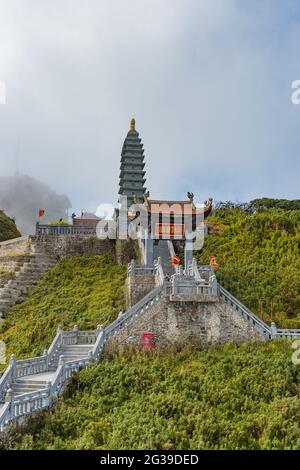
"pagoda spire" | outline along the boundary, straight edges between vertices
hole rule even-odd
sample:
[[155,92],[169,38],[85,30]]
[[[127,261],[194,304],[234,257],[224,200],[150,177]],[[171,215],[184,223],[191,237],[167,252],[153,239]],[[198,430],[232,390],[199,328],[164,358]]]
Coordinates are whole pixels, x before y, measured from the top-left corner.
[[124,141],[121,156],[120,174],[119,189],[119,195],[127,196],[128,208],[134,203],[134,199],[140,200],[142,202],[144,199],[144,194],[146,191],[145,183],[146,183],[145,173],[144,152],[143,145],[135,126],[135,120],[133,117],[130,122],[130,128]]
[[130,130],[135,131],[135,120],[133,117],[130,122]]

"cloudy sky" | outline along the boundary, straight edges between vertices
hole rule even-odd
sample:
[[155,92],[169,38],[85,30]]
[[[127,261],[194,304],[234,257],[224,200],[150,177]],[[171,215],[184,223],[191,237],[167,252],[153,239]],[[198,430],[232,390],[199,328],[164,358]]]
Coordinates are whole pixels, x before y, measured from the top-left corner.
[[0,0],[0,79],[6,82],[6,105],[0,105],[0,175],[13,174],[17,169],[48,184],[59,193],[67,193],[75,209],[95,210],[99,203],[116,201],[117,197],[121,146],[128,130],[130,118],[134,116],[145,147],[147,182],[152,197],[179,198],[185,196],[187,190],[194,192],[200,202],[210,196],[217,200],[247,200],[261,196],[299,198],[300,107],[291,103],[291,85],[293,80],[300,79],[300,1],[262,0],[253,1],[225,0],[5,0]]

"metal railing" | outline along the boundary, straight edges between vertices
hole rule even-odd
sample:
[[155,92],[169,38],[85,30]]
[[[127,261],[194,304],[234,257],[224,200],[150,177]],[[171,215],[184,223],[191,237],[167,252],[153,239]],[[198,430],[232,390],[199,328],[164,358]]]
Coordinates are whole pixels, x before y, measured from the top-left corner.
[[43,224],[36,224],[36,235],[40,236],[45,235],[63,236],[70,235],[77,235],[96,236],[97,231],[96,226],[74,225],[63,225],[59,224],[57,225],[47,224],[49,225]]

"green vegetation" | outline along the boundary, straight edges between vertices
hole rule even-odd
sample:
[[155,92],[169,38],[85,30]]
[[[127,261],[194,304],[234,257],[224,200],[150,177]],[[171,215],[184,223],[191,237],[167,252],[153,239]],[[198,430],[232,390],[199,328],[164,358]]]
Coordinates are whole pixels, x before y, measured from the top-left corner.
[[276,208],[274,209],[293,210],[300,210],[300,200],[273,199],[271,198],[261,198],[259,199],[255,199],[250,202],[250,206],[256,209],[269,209]]
[[0,277],[10,277],[14,275],[14,272],[12,272],[0,269]]
[[62,225],[66,226],[70,225],[67,221],[63,220],[57,220],[59,221],[54,221],[49,223],[48,225]]
[[44,348],[49,346],[56,332],[57,327],[60,323],[63,328],[71,328],[76,323],[80,329],[93,329],[99,324],[107,324],[114,320],[123,306],[123,287],[125,276],[125,266],[117,265],[109,255],[68,258],[62,261],[52,270],[46,274],[37,286],[23,303],[12,308],[7,315],[4,322],[0,325],[0,340],[5,341],[9,354],[14,353],[18,359],[42,353]]
[[16,226],[14,220],[10,218],[1,210],[0,211],[0,242],[15,238],[22,236],[21,235]]
[[1,444],[3,448],[26,449],[232,449],[300,449],[300,422],[299,379],[300,369],[291,363],[291,349],[289,343],[279,341],[266,344],[251,344],[240,346],[229,345],[204,351],[193,345],[180,352],[170,352],[140,353],[131,351],[104,358],[97,364],[79,373],[67,391],[66,396],[60,399],[54,409],[41,414],[40,418],[31,421],[25,431],[13,428],[9,436]]
[[212,234],[206,238],[203,250],[196,255],[200,263],[209,264],[210,256],[215,255],[220,266],[217,276],[222,285],[235,295],[242,302],[269,323],[273,320],[280,326],[290,328],[295,327],[300,328],[300,258],[299,254],[300,238],[300,212],[271,209],[253,214],[243,210],[223,208],[216,211],[210,216],[209,221],[214,229]]

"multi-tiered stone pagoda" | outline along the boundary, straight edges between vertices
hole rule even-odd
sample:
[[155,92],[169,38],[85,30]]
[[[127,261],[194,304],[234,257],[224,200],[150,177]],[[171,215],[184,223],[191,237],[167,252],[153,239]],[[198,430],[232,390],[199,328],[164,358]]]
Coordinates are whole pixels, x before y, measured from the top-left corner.
[[142,143],[138,133],[135,128],[135,119],[131,119],[130,125],[130,129],[125,139],[122,150],[121,157],[119,191],[119,195],[127,196],[128,208],[136,201],[144,202],[144,193],[146,192],[145,181],[146,183],[145,174],[144,151]]

